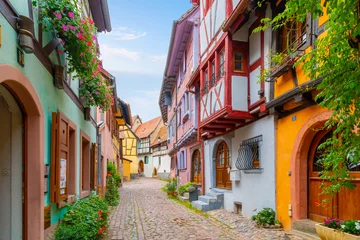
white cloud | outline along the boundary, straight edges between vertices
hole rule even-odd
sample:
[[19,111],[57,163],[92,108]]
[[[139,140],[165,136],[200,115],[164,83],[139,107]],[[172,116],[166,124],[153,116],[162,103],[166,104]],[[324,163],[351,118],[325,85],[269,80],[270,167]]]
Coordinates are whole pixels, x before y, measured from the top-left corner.
[[140,53],[138,52],[130,51],[124,48],[113,48],[106,44],[102,44],[100,48],[102,50],[100,50],[103,57],[110,55],[117,56],[123,56],[134,61],[138,60],[140,57]]
[[126,27],[120,27],[113,30],[113,31],[106,35],[114,38],[114,40],[122,40],[120,41],[129,40],[133,40],[141,38],[145,36],[146,36],[147,33],[145,32],[138,32],[134,30],[129,29]]
[[134,96],[125,98],[124,101],[130,103],[131,105],[131,110],[133,115],[139,114],[143,121],[144,122],[156,117],[160,115],[159,105],[158,104],[159,90],[137,90],[139,91],[135,91],[135,92],[140,94],[134,94]]
[[101,59],[103,60],[104,68],[110,71],[124,72],[131,73],[149,74],[156,75],[162,75],[164,70],[165,64],[165,57],[159,56],[153,56],[146,53],[134,51],[125,48],[119,47],[113,47],[113,45],[105,44],[100,44]]
[[153,62],[165,62],[167,56],[165,55],[160,55],[158,56],[149,56],[150,60]]

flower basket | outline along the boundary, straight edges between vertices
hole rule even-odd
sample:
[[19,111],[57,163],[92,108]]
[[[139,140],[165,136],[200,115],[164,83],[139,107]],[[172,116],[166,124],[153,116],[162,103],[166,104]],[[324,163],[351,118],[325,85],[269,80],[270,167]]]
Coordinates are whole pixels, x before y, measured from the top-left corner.
[[22,49],[27,53],[33,53],[34,51],[33,39],[34,37],[34,24],[33,20],[25,16],[20,15],[18,21],[17,21],[19,32],[19,44]]
[[64,67],[60,65],[55,65],[54,68],[54,86],[59,89],[63,89],[64,87],[64,82],[63,84],[64,78]]
[[343,232],[335,229],[329,228],[319,223],[320,224],[316,224],[316,231],[321,240],[360,240],[360,236],[358,236],[346,233]]

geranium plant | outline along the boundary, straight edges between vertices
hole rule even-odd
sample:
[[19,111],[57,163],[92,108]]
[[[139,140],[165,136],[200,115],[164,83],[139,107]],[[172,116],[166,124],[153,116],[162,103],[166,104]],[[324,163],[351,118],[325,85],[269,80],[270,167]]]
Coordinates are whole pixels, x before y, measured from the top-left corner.
[[75,74],[74,76],[82,81],[79,91],[81,100],[85,107],[97,105],[103,110],[107,110],[114,101],[109,87],[101,75],[101,71],[102,63],[99,58],[99,46],[97,40],[97,29],[93,22],[92,18],[86,16],[82,3],[78,0],[41,0],[43,1],[34,0],[33,5],[39,7],[41,14],[41,20],[44,30],[57,36],[62,40],[60,45],[57,50],[60,54],[65,54],[69,64],[68,71]]

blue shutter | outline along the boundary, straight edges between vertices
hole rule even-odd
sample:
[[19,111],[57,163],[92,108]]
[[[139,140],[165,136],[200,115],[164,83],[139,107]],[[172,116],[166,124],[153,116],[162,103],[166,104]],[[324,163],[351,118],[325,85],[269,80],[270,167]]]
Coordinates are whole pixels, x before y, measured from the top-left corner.
[[182,152],[184,152],[184,169],[188,168],[187,167],[187,149],[186,149]]
[[177,165],[178,167],[176,168],[181,169],[181,160],[180,162],[181,157],[180,159],[181,154],[180,153],[182,152],[177,152]]

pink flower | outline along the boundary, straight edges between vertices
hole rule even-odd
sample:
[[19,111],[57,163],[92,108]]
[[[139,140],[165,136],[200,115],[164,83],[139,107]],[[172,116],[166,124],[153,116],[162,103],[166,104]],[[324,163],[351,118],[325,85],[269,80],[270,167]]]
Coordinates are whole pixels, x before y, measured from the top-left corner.
[[85,44],[88,46],[92,46],[92,42],[90,41],[89,41]]
[[85,18],[84,20],[83,18],[81,21],[82,24],[85,24],[86,22]]
[[88,22],[91,24],[95,24],[94,23],[92,19],[93,18],[88,18]]
[[101,66],[100,65],[97,67],[98,71],[101,71]]
[[97,95],[101,94],[97,91],[96,94]]
[[97,39],[95,35],[92,35],[92,40],[95,41],[97,40],[95,39]]
[[68,26],[73,32],[75,29],[75,27],[70,25]]
[[63,24],[62,27],[62,28],[64,31],[68,31],[68,27],[67,26]]
[[61,13],[55,12],[54,13],[56,17],[56,18],[61,19]]
[[82,57],[86,54],[85,53],[81,52],[80,55],[80,57]]
[[73,20],[74,20],[74,13],[72,12],[68,12],[69,17]]
[[78,38],[83,41],[85,40],[85,37],[79,32],[78,31],[77,36]]

